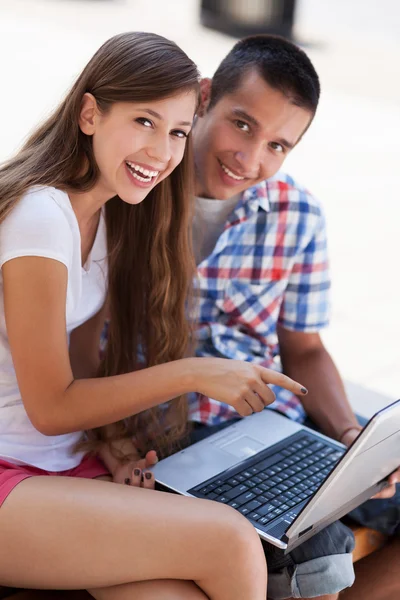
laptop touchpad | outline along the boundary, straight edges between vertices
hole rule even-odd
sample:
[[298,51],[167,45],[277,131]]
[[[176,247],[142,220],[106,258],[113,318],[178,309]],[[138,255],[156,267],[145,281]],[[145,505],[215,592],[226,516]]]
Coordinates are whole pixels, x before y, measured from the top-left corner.
[[230,441],[221,439],[219,444],[215,444],[221,449],[231,454],[236,457],[241,458],[246,458],[252,456],[262,450],[265,446],[256,440],[247,436],[242,436]]

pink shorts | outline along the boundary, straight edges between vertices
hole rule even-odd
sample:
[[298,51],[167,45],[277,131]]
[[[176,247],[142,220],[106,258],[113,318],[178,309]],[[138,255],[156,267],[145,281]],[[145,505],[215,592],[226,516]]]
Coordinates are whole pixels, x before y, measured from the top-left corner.
[[34,476],[54,476],[77,477],[90,479],[110,474],[105,466],[99,459],[92,457],[85,457],[79,465],[75,468],[59,472],[50,472],[33,466],[25,465],[16,465],[0,459],[0,507],[13,489],[22,481],[27,478]]

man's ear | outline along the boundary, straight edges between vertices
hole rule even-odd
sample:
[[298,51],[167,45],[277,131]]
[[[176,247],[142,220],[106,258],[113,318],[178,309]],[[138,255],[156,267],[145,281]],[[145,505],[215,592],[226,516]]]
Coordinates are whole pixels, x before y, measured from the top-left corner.
[[97,105],[95,97],[89,93],[85,93],[82,99],[80,112],[79,119],[79,126],[82,132],[90,136],[94,134],[95,130],[96,121],[96,117],[98,113]]
[[209,78],[203,78],[200,82],[200,104],[198,109],[197,114],[200,117],[204,116],[207,111],[208,106],[210,101],[211,91],[212,80]]

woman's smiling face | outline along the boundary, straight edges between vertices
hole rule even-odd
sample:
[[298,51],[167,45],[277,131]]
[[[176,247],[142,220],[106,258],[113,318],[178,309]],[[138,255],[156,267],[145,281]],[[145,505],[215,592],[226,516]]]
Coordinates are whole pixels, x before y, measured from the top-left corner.
[[92,95],[86,94],[83,100],[80,121],[81,131],[93,137],[93,149],[96,162],[100,171],[100,175],[95,191],[108,199],[116,195],[126,202],[132,204],[140,203],[154,186],[168,176],[182,160],[188,135],[191,129],[197,102],[196,92],[190,90],[161,100],[141,103],[115,103],[104,115],[99,111]]

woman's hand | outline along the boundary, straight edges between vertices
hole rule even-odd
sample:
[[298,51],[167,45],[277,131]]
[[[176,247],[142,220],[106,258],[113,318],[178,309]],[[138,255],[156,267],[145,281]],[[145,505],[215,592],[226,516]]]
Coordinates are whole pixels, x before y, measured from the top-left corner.
[[291,391],[295,394],[304,396],[308,391],[300,384],[280,373],[253,363],[229,359],[209,358],[197,358],[193,364],[195,383],[195,391],[206,396],[231,405],[242,416],[247,416],[255,412],[259,412],[275,400],[275,395],[266,384],[274,384]]
[[112,473],[114,482],[117,483],[150,489],[154,489],[155,483],[154,476],[151,471],[147,470],[158,462],[156,451],[152,450],[146,453],[145,458],[135,460],[126,464],[122,464],[114,468]]

